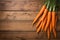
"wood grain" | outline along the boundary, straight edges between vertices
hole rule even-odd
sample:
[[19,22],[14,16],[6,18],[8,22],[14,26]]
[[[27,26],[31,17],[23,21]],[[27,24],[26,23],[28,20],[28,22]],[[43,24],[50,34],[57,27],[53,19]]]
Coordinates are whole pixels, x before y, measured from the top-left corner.
[[[20,40],[24,39],[27,40],[27,39],[31,40],[29,39],[34,40],[34,39],[37,40],[41,40],[39,39],[43,40],[46,39],[44,40],[48,40],[47,37],[46,33],[41,32],[39,35],[35,32],[29,32],[25,31],[27,32],[23,32],[17,31],[18,32],[14,31],[4,31],[0,32],[0,39],[8,39],[11,40],[9,39],[15,40],[19,40],[20,38]],[[60,32],[57,32],[57,38],[54,38],[51,32],[51,39],[54,40],[60,39],[60,34],[59,36]]]
[[[33,20],[35,18],[39,11],[33,12],[34,11],[29,12],[31,11],[0,11],[0,20]],[[58,12],[60,11],[56,12],[57,16],[58,16],[58,20],[60,20],[60,12]]]
[[[0,40],[48,40],[47,37],[46,33],[41,32],[39,35],[35,32],[36,30],[35,26],[32,25],[32,22],[35,17],[40,10],[42,6],[46,0],[0,0]],[[57,32],[57,38],[56,39],[52,37],[54,36],[52,34],[54,33],[51,33],[51,40],[60,40],[60,3],[59,5],[60,1],[56,1],[57,7],[57,11],[56,12],[58,13],[56,13],[58,17],[58,20],[56,28]]]
[[[36,27],[32,25],[32,21],[30,20],[31,21],[23,20],[25,21],[21,20],[23,21],[13,21],[15,20],[11,21],[5,20],[6,21],[2,20],[4,21],[0,21],[0,30],[4,30],[17,31],[35,31],[36,29]],[[56,29],[58,31],[60,31],[60,20],[57,24]]]
[[[40,1],[40,0],[2,0],[0,1],[0,19],[2,22],[0,22],[0,26],[2,26],[0,27],[0,30],[23,30],[24,31],[24,30],[27,31],[28,30],[28,31],[31,31],[32,30],[34,31],[35,30],[35,26],[34,29],[32,28],[32,21],[35,17],[40,9],[45,0]],[[59,11],[57,11],[57,16],[58,16],[57,30],[60,30],[60,27],[59,27],[60,25],[59,24],[60,22],[59,21],[60,21],[60,12]],[[5,22],[4,20],[6,20]],[[21,20],[23,21],[21,22]],[[9,21],[9,20],[11,20]],[[29,21],[29,20],[31,20]],[[11,22],[11,21],[13,21]],[[8,22],[7,22],[8,21]],[[22,26],[22,27],[21,26]],[[25,28],[25,29],[24,29]]]
[[24,12],[18,11],[20,12],[15,11],[17,12],[13,11],[12,12],[10,11],[4,11],[2,12],[1,10],[0,15],[0,20],[33,20],[37,13],[38,12]]
[[43,1],[45,0],[39,1],[41,0],[4,0],[0,1],[0,10],[20,10],[20,11],[24,10],[25,12],[25,10],[30,11],[35,11],[39,9],[44,2]]

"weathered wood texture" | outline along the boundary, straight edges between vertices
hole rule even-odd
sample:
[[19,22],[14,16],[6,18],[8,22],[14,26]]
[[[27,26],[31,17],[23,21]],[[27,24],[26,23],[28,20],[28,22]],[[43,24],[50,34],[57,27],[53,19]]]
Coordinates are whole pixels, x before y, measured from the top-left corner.
[[15,31],[13,30],[18,31],[34,31],[35,29],[36,28],[32,26],[32,21],[4,21],[0,22],[0,30],[8,30]]
[[[26,10],[29,11],[30,10],[31,11],[35,11],[39,9],[43,3],[44,0],[40,1],[41,0],[0,0],[0,10],[15,10],[26,11]],[[39,8],[38,9],[38,7],[39,7]]]
[[[33,20],[34,19],[36,15],[39,11],[43,4],[45,0],[0,0],[0,20],[4,19],[8,20],[6,19],[13,20]],[[55,2],[57,3],[57,9],[59,9],[58,12],[57,10],[57,14],[59,18],[60,19],[59,15],[60,17],[60,10],[59,12],[60,8],[60,6],[59,2]]]
[[[27,12],[21,11],[0,11],[0,20],[33,20],[37,14],[39,12],[35,12],[31,11],[32,12],[26,11]],[[57,12],[58,20],[60,20],[60,12]]]
[[10,11],[4,11],[6,12],[2,11],[4,12],[0,12],[0,20],[33,20],[36,15],[37,12],[25,12],[23,11],[24,12],[18,11],[20,12],[15,11],[17,12],[13,11],[12,12]]
[[[48,40],[47,37],[46,33],[41,32],[39,35],[35,32],[36,28],[35,30],[35,25],[33,28],[32,22],[35,17],[41,8],[45,1],[46,0],[0,0],[0,40]],[[57,39],[53,38],[53,36],[51,36],[51,40],[60,40],[59,36],[60,37],[59,33],[60,35],[60,1],[58,1],[60,0],[56,1],[57,5],[57,9],[58,11],[57,12],[58,20],[56,28],[57,32],[57,38],[55,38]]]
[[[35,29],[36,31],[35,26],[32,25],[32,21],[24,20],[25,21],[21,20],[23,21],[19,20],[21,21],[16,21],[12,20],[14,21],[10,21],[6,20],[8,21],[5,20],[4,21],[0,21],[0,30],[8,30],[15,31],[13,30],[18,31],[35,31]],[[60,20],[57,24],[56,29],[58,31],[60,31]]]
[[[1,35],[0,39],[11,40],[48,40],[47,37],[46,33],[42,32],[38,35],[36,32],[33,32],[29,31],[31,32],[26,31],[26,32],[14,31],[2,31],[4,32],[0,32],[0,37]],[[51,32],[51,40],[59,40],[60,38],[60,34],[59,36],[60,32],[57,32],[57,38],[54,38],[54,37]]]
[[[21,30],[26,31],[35,30],[35,26],[33,29],[32,24],[32,22],[35,17],[39,11],[45,0],[40,0],[42,1],[38,0],[1,0],[0,3],[0,9],[1,7],[0,12],[0,21],[3,21],[1,22],[0,23],[0,27],[1,25],[0,30]],[[60,29],[59,25],[60,26],[59,24],[60,22],[59,23],[60,19],[60,11],[57,11],[58,20],[57,27],[58,32]],[[59,3],[58,6],[59,8]],[[5,9],[3,8],[6,7]],[[22,22],[20,21],[23,20]],[[14,5],[15,3],[15,7]],[[17,6],[18,4],[18,8]],[[10,6],[9,7],[9,5],[10,5]],[[24,5],[25,6],[23,6],[23,5]],[[27,8],[24,8],[25,7]],[[23,8],[23,11],[22,9]],[[4,22],[4,20],[5,20],[5,21]],[[7,21],[8,21],[8,22],[7,23]],[[9,21],[10,21],[10,22],[9,23]],[[16,21],[16,22],[15,23],[15,21]],[[26,21],[26,22],[25,23],[25,21]],[[17,27],[16,28],[16,26],[17,26]],[[22,26],[22,27],[21,28],[21,26]],[[24,30],[24,28],[25,28],[25,29]]]

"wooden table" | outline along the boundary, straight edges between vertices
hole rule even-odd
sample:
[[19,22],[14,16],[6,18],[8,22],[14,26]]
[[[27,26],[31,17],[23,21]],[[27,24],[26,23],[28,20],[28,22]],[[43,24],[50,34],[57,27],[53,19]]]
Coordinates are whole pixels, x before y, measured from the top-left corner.
[[[32,22],[35,17],[41,8],[44,3],[45,0],[0,0],[0,40],[48,40],[47,37],[46,33],[42,32],[38,35],[35,31],[36,30],[34,25],[34,27],[33,28],[32,23]],[[57,32],[57,38],[55,39],[52,34],[54,33],[51,33],[51,40],[60,40],[60,2],[59,4],[60,1],[58,1],[60,0],[56,1],[57,5],[57,9],[58,11],[57,12],[58,20],[56,28]]]

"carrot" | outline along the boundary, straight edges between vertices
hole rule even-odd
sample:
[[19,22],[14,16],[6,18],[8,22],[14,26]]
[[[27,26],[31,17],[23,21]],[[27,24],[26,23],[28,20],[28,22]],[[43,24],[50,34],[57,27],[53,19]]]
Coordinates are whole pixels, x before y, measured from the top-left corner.
[[[46,8],[43,15],[39,20],[36,26],[37,29],[39,25],[42,21],[43,23],[43,21],[46,16],[48,11],[47,8]],[[44,28],[43,25],[44,26],[46,22],[43,24],[42,28],[43,26],[42,30]],[[45,18],[45,20],[46,20],[46,19]]]
[[[45,17],[48,11],[47,9],[48,9],[50,3],[48,2],[46,2],[43,6],[40,11],[37,15],[33,22],[33,24],[37,21],[42,14],[43,14],[43,15],[41,19],[39,20],[43,20]],[[45,6],[47,5],[47,7]],[[48,3],[49,4],[47,4],[47,3]],[[43,12],[44,12],[45,13],[43,13]]]
[[42,27],[42,31],[43,30],[47,20],[46,17],[43,21]]
[[43,21],[46,16],[48,11],[47,8],[46,8],[42,16],[39,20],[36,26],[37,28],[41,22],[42,21]]
[[54,19],[53,15],[52,14],[50,25],[50,33],[53,29],[53,27],[54,21],[53,23]]
[[55,27],[53,29],[53,33],[55,38],[56,38],[56,34],[57,36],[56,31],[56,27],[57,17],[56,15],[55,23]]
[[52,13],[52,25],[54,28],[55,24],[55,15],[56,17],[54,10]]
[[40,25],[42,21],[39,19],[38,23],[36,24],[36,28],[40,27],[39,26],[39,23]]
[[54,11],[52,11],[52,20],[50,24],[50,32],[51,32],[55,25],[55,22],[56,18],[55,20],[56,16],[55,18],[56,15]]
[[42,16],[41,20],[45,20],[44,19],[46,16],[48,11],[47,7],[44,11],[43,15]]
[[52,31],[55,26],[55,19],[56,21],[55,17],[55,13],[56,12],[52,11],[52,20],[50,26],[50,33]]
[[51,14],[52,6],[51,8],[50,6],[49,11],[47,15],[47,21],[44,31],[46,31],[50,23],[51,19]]
[[55,38],[56,38],[56,34],[57,36],[56,31],[56,27],[57,17],[56,15],[55,23],[55,27],[53,29],[53,33]]
[[44,11],[46,7],[46,4],[44,4],[41,9],[39,13],[37,15],[35,19],[34,19],[32,24],[34,24],[42,14]]
[[47,34],[49,40],[50,38],[50,31],[48,27]]
[[39,20],[36,26],[37,28],[41,22],[42,21],[43,21],[46,16],[48,11],[49,4],[48,2],[47,7],[44,11],[43,15],[42,16]]
[[43,21],[37,29],[37,33],[39,33],[42,27],[42,25]]
[[39,20],[44,20],[44,19],[46,16],[48,12],[49,4],[51,3],[48,2],[46,9],[45,9],[41,19]]
[[47,8],[46,8],[43,15],[42,16],[39,20],[36,26],[37,28],[41,22],[42,21],[43,21],[46,16],[48,11]]
[[56,38],[56,31],[54,27],[53,29],[53,33],[55,38]]
[[50,23],[50,32],[51,32],[53,28],[52,25],[52,20]]
[[56,29],[56,25],[57,19],[55,9],[55,5],[53,6],[52,17],[52,22],[53,32],[55,39],[56,37],[56,30],[55,27]]
[[48,12],[47,19],[47,21],[44,31],[46,31],[49,25],[51,17],[51,12]]

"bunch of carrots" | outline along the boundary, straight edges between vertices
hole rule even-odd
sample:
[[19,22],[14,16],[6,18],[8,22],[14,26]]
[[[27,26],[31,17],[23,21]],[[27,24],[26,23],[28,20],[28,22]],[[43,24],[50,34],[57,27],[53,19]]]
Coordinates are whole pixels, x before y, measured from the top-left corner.
[[42,31],[47,32],[48,39],[50,39],[50,34],[52,31],[54,36],[56,39],[56,24],[57,20],[56,11],[55,12],[56,8],[55,10],[56,6],[55,1],[57,0],[46,0],[46,1],[42,7],[37,15],[33,21],[33,26],[36,22],[36,32],[39,33],[42,29]]

